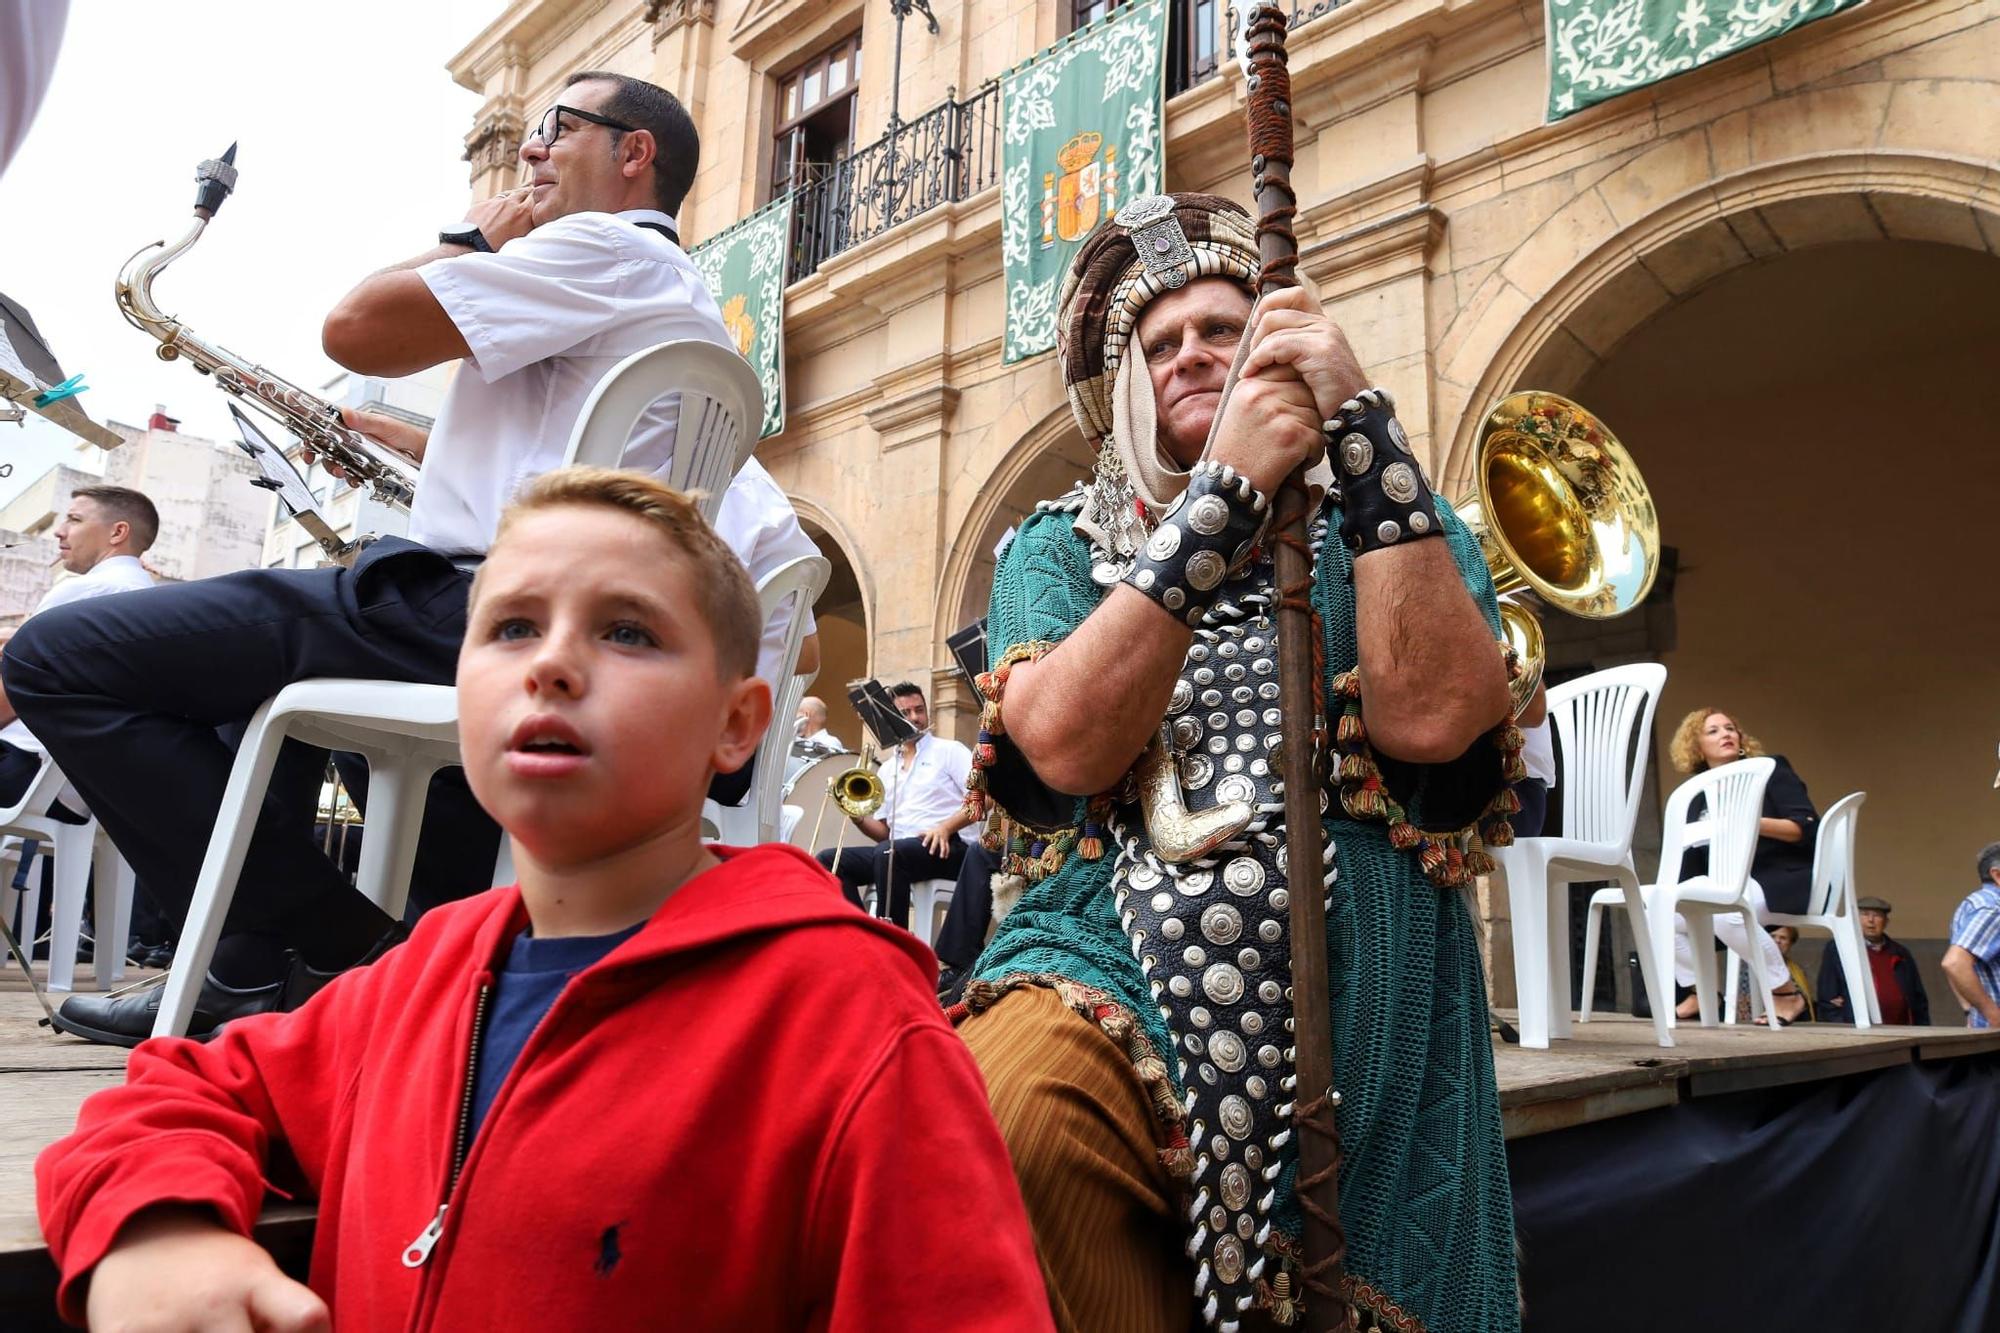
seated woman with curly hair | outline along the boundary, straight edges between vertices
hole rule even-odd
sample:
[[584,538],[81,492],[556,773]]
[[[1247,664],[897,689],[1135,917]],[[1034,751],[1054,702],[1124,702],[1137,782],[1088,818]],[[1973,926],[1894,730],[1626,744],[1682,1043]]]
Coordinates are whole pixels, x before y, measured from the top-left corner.
[[[1818,816],[1802,781],[1784,756],[1772,756],[1776,765],[1765,788],[1758,840],[1746,896],[1762,923],[1773,913],[1798,914],[1807,910]],[[1743,732],[1732,717],[1720,709],[1705,707],[1693,710],[1680,721],[1669,747],[1669,758],[1677,771],[1688,774],[1767,752],[1757,739]],[[1767,933],[1759,931],[1757,951],[1775,999],[1775,1016],[1781,1027],[1808,1015],[1809,999],[1795,985],[1785,959]],[[1677,916],[1676,983],[1686,993],[1676,1012],[1680,1018],[1692,1018],[1699,1012],[1691,948],[1685,921]],[[1753,956],[1741,915],[1716,918],[1716,933],[1743,957]],[[1706,872],[1706,846],[1687,851],[1683,878]],[[1690,810],[1690,817],[1700,817],[1700,804]]]

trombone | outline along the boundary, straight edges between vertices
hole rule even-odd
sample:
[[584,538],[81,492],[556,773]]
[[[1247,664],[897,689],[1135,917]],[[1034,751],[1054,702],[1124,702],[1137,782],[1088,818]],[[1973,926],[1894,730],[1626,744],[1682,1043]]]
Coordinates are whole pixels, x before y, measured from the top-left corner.
[[[882,806],[885,788],[875,769],[875,753],[873,747],[864,745],[860,764],[837,774],[828,781],[828,798],[822,801],[810,841],[816,849],[828,802],[834,803],[849,820],[870,817]],[[845,821],[837,828],[833,854],[837,863],[846,825]]]

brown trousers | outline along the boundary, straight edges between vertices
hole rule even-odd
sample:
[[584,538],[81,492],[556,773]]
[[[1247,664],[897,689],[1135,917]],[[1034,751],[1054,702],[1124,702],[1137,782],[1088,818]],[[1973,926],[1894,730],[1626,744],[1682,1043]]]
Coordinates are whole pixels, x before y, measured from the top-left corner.
[[1163,1168],[1148,1098],[1128,1057],[1109,1036],[1044,986],[1022,986],[958,1029],[982,1071],[998,1124],[1009,1149],[1029,1214],[1057,1328],[1064,1333],[1184,1333],[1199,1326],[1193,1295],[1193,1273],[1184,1251],[1186,1226],[1175,1205],[1180,1193]]

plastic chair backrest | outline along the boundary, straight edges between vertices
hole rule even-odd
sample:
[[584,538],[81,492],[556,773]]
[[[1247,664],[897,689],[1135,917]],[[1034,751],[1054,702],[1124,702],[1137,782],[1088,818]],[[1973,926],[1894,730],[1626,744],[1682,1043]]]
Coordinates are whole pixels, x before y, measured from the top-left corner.
[[673,454],[664,479],[677,490],[700,493],[698,507],[713,524],[730,481],[755,449],[763,418],[762,387],[754,370],[735,352],[702,339],[682,339],[659,344],[628,356],[599,380],[579,415],[565,454],[565,463],[621,468],[636,425],[655,403],[671,393],[680,395]]
[[1866,792],[1857,792],[1844,797],[1834,804],[1820,820],[1816,840],[1811,892],[1807,915],[1851,917],[1855,913],[1854,850],[1859,808],[1866,799]]
[[780,680],[773,683],[773,716],[756,754],[754,799],[760,834],[768,840],[776,836],[786,760],[793,735],[791,720],[809,679],[794,672],[805,632],[806,614],[830,578],[831,563],[822,556],[800,556],[767,573],[758,590],[765,625],[789,600],[794,604],[780,655]]
[[[1696,773],[1671,792],[1662,815],[1663,835],[1658,878],[1661,883],[1679,882],[1683,852],[1695,843],[1706,842],[1708,849],[1707,876],[1712,884],[1741,898],[1754,856],[1765,787],[1776,762],[1767,756],[1740,760]],[[1689,811],[1697,797],[1705,799],[1705,813],[1690,821]]]
[[1562,746],[1563,767],[1558,784],[1563,800],[1563,837],[1622,850],[1630,847],[1649,760],[1654,712],[1668,671],[1658,663],[1635,663],[1601,671],[1549,688],[1548,706]]
[[37,816],[46,815],[62,789],[65,781],[59,769],[45,753],[37,772],[20,799],[10,808],[0,808],[0,825],[8,824],[25,816]]

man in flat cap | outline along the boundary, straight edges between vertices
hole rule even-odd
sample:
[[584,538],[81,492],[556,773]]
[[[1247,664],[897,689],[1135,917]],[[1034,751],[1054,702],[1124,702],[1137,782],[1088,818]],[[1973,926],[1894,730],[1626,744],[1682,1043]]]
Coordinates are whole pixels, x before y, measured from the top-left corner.
[[[996,931],[952,1012],[981,1067],[1024,1188],[1059,1328],[1100,1333],[1185,1331],[1191,1314],[1220,1331],[1301,1319],[1290,987],[1290,893],[1325,893],[1347,1271],[1338,1295],[1357,1329],[1517,1330],[1512,1215],[1476,927],[1462,888],[1488,864],[1480,838],[1505,839],[1506,782],[1521,773],[1493,592],[1474,540],[1426,482],[1386,393],[1370,386],[1345,338],[1303,289],[1252,302],[1258,259],[1251,218],[1226,198],[1184,193],[1136,199],[1081,246],[1061,293],[1060,363],[1076,421],[1098,453],[1094,477],[1027,518],[996,570],[972,802],[991,802]],[[1324,884],[1294,886],[1287,880],[1269,510],[1274,490],[1297,465],[1319,462],[1332,446],[1311,531],[1327,840]],[[1336,1312],[1318,1304],[1311,1326],[1331,1326]]]
[[[1929,1002],[1917,962],[1909,949],[1886,933],[1892,905],[1880,897],[1861,897],[1857,906],[1868,961],[1881,1011],[1883,1024],[1927,1026],[1930,1022]],[[1845,974],[1835,949],[1828,947],[1822,955],[1819,982],[1820,1000],[1817,1011],[1820,1021],[1854,1023],[1854,1006],[1862,1001],[1848,994]]]

